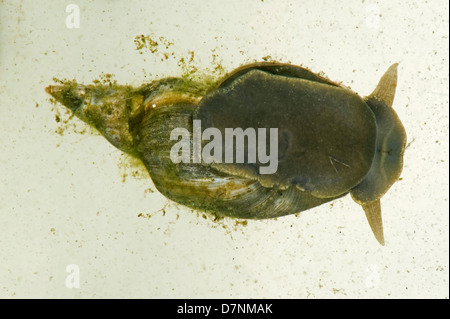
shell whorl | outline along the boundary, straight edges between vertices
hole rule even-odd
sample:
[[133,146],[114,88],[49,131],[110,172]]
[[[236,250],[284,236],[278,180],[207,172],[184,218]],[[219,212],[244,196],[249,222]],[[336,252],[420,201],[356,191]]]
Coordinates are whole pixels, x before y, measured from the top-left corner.
[[205,164],[184,163],[174,164],[170,158],[170,150],[173,144],[169,138],[171,130],[177,127],[184,127],[192,133],[192,116],[196,106],[188,103],[177,103],[179,104],[161,106],[148,111],[140,124],[136,138],[138,149],[156,187],[163,195],[177,202],[192,208],[204,210],[220,215],[242,218],[254,219],[271,218],[296,213],[324,203],[335,198],[322,199],[311,196],[308,192],[304,192],[295,187],[290,187],[284,190],[273,188],[265,188],[257,181],[235,176],[226,175]]

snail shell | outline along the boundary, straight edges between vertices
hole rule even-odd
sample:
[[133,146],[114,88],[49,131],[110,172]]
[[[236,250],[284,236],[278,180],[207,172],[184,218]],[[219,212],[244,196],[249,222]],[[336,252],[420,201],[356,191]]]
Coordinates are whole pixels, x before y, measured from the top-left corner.
[[[73,111],[79,118],[93,125],[116,147],[141,159],[145,165],[156,187],[163,195],[180,204],[226,216],[253,219],[271,218],[300,212],[333,200],[350,193],[356,202],[361,204],[377,240],[384,245],[384,239],[381,218],[380,198],[398,178],[401,172],[406,133],[392,106],[397,78],[397,64],[390,67],[371,96],[363,99],[353,92],[306,69],[289,64],[257,63],[239,68],[217,83],[205,89],[200,84],[178,78],[162,79],[136,89],[126,86],[86,86],[68,82],[60,86],[48,86],[47,92]],[[176,141],[170,139],[173,129],[185,128],[192,138],[194,120],[200,120],[203,127],[215,127],[225,136],[227,128],[278,128],[278,152],[277,171],[272,174],[260,174],[261,162],[251,163],[195,162],[191,156],[191,161],[176,163],[169,156]],[[246,143],[244,154],[250,146]]]

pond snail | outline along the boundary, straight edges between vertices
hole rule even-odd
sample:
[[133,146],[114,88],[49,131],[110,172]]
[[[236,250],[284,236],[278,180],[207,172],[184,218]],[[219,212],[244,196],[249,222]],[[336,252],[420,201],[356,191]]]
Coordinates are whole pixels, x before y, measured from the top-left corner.
[[[363,208],[373,233],[380,244],[384,245],[380,199],[399,177],[402,169],[406,137],[405,129],[392,107],[397,81],[397,64],[392,65],[383,76],[372,94],[364,98],[344,87],[301,67],[289,64],[261,62],[243,66],[230,73],[223,79],[206,87],[199,83],[182,78],[164,78],[136,88],[124,85],[81,85],[71,81],[46,87],[46,91],[83,121],[93,126],[115,147],[142,160],[159,192],[175,202],[221,216],[249,219],[263,219],[298,213],[349,194]],[[268,161],[267,152],[276,155]]]

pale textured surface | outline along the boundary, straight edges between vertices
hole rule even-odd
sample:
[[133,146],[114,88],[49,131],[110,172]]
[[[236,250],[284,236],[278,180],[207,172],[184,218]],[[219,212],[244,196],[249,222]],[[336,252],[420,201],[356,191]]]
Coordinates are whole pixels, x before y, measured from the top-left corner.
[[[448,298],[449,271],[448,76],[448,1],[393,3],[389,2],[353,1],[322,6],[315,1],[228,1],[138,1],[77,1],[81,12],[81,28],[66,29],[66,2],[41,1],[0,1],[0,12],[0,297],[163,297],[365,298]],[[228,72],[240,65],[269,55],[278,60],[306,66],[316,72],[323,71],[333,80],[341,81],[363,96],[370,94],[383,73],[392,63],[399,62],[399,83],[394,106],[406,129],[410,146],[406,151],[403,175],[382,200],[386,247],[381,247],[373,237],[362,210],[349,196],[303,213],[299,217],[291,216],[265,221],[249,221],[248,225],[225,230],[182,207],[171,206],[149,219],[137,217],[139,213],[154,213],[169,202],[159,194],[144,191],[153,185],[150,180],[129,177],[122,183],[124,157],[102,138],[89,133],[77,134],[71,125],[62,136],[54,132],[58,126],[44,89],[56,77],[75,78],[80,82],[90,82],[103,72],[114,74],[118,82],[138,85],[151,79],[182,74],[176,60],[161,62],[159,56],[137,52],[132,39],[141,33],[162,36],[175,43],[170,49],[183,54],[192,49],[198,68],[211,67],[214,53]],[[80,288],[68,289],[65,284],[68,264],[78,264],[80,271]],[[78,132],[86,126],[74,119]]]

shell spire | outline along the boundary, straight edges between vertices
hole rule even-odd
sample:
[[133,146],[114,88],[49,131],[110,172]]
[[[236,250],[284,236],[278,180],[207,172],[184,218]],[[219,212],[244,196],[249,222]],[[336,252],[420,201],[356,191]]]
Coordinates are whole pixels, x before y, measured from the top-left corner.
[[51,85],[45,88],[46,92],[51,95],[54,99],[62,104],[72,111],[77,117],[88,124],[93,126],[112,144],[119,149],[131,155],[136,155],[132,130],[133,121],[141,113],[143,106],[143,95],[135,92],[129,86],[121,85],[84,85],[78,84],[74,81],[66,81],[61,83],[63,85]]

